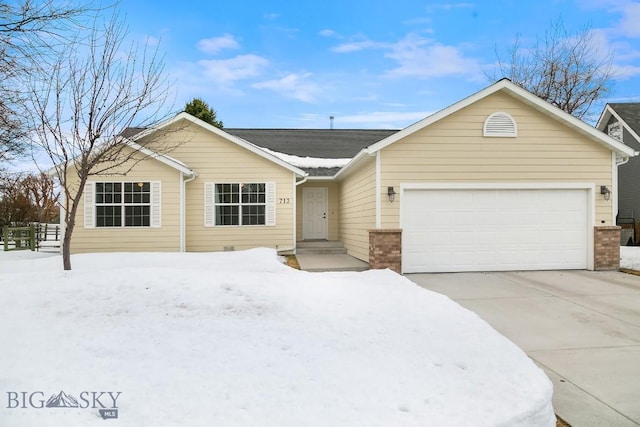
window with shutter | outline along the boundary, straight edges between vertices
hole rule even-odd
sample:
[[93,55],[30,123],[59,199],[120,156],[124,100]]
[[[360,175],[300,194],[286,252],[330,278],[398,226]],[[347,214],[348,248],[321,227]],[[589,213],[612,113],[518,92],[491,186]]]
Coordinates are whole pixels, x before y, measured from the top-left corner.
[[204,207],[205,227],[222,226],[274,226],[276,222],[276,209],[275,202],[276,198],[275,183],[271,182],[265,183],[255,182],[251,183],[205,183],[205,202]]
[[161,183],[158,181],[148,182],[98,182],[88,183],[85,189],[85,227],[161,227]]

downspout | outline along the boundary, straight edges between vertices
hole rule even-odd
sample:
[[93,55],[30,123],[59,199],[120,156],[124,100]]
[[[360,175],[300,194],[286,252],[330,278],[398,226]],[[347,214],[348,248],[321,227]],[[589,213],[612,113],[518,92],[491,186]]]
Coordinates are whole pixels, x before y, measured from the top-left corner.
[[[618,167],[625,164],[629,161],[629,157],[623,158],[618,158],[614,151],[612,155],[613,157],[612,184],[612,196],[611,194],[612,202],[612,225],[617,225],[617,218],[619,206],[618,193]],[[639,152],[635,152],[634,156],[640,154]]]
[[185,180],[185,174],[181,171],[180,200],[180,252],[186,252],[186,223],[185,219],[186,211],[185,204],[186,184],[190,182],[196,178],[197,174],[194,172],[191,173],[191,177]]
[[376,191],[375,196],[375,213],[376,229],[381,229],[381,167],[381,149],[376,152],[376,159],[375,182]]

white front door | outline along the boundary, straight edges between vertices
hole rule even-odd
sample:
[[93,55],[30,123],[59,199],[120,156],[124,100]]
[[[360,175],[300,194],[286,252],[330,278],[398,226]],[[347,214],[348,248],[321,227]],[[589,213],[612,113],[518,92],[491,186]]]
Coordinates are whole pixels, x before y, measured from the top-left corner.
[[303,188],[303,240],[327,239],[328,235],[328,211],[327,196],[328,188]]

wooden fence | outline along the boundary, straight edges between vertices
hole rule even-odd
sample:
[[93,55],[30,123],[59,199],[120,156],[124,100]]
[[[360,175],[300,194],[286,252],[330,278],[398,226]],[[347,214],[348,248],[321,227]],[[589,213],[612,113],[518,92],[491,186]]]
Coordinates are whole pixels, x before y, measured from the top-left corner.
[[19,250],[24,250],[28,249],[33,251],[45,246],[50,247],[59,247],[60,243],[60,226],[56,224],[47,224],[36,223],[26,226],[16,227],[12,227],[5,225],[2,229],[2,238],[4,251]]

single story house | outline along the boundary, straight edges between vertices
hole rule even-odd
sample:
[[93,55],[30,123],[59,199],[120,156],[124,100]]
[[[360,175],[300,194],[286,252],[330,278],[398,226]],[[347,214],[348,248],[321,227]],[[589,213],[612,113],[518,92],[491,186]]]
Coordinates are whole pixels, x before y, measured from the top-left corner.
[[[626,243],[630,241],[637,244],[640,239],[640,157],[633,157],[623,162],[619,165],[617,194],[618,198],[618,211],[617,224],[624,226],[623,231],[629,231],[623,235],[622,243]],[[640,151],[640,103],[610,103],[605,106],[596,126],[599,130],[620,141],[635,151]]]
[[[634,150],[504,79],[402,130],[339,130],[217,129],[184,112],[152,129],[130,133],[129,146],[148,155],[123,176],[93,176],[87,184],[72,242],[71,252],[130,251],[222,251],[263,246],[294,253],[300,240],[340,240],[352,256],[368,262],[374,268],[389,267],[401,272],[426,272],[618,268],[620,228],[616,226],[618,165],[634,155]],[[159,153],[154,147],[181,140],[170,153]]]

